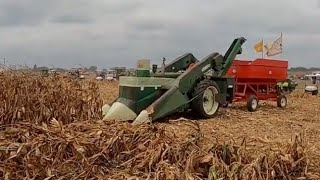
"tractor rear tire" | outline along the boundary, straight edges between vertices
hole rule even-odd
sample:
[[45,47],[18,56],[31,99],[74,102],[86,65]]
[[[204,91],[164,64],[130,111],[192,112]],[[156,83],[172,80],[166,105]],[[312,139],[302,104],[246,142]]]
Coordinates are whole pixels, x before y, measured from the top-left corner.
[[257,110],[259,101],[257,97],[254,95],[252,95],[248,98],[247,103],[247,108],[249,112],[253,112]]
[[201,118],[211,118],[215,117],[218,111],[220,106],[219,102],[215,102],[215,94],[219,94],[220,93],[220,89],[216,82],[213,81],[208,79],[203,80],[197,84],[193,91],[192,96],[193,97],[197,97],[192,101],[191,106],[192,110],[193,110],[201,116]]
[[277,106],[281,108],[285,108],[287,105],[287,99],[285,95],[282,94],[278,96],[277,101]]

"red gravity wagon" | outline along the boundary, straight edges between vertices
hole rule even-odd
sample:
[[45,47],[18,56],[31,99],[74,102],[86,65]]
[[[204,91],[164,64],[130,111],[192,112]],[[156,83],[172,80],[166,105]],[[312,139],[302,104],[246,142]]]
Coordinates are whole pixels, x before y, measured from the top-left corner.
[[229,69],[227,75],[235,78],[234,98],[233,102],[246,101],[247,103],[247,109],[252,112],[258,108],[259,99],[260,100],[276,101],[278,107],[284,108],[287,104],[287,98],[281,89],[276,85],[280,81],[286,80],[287,78],[288,61],[283,60],[267,59],[256,59],[252,61],[244,60],[235,60]]

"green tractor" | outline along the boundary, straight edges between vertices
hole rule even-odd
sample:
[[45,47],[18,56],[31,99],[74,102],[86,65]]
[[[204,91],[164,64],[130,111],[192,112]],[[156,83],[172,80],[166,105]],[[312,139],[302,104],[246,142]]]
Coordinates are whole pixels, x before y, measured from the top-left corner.
[[242,37],[234,40],[224,56],[216,52],[211,54],[199,61],[190,52],[179,57],[167,65],[163,62],[162,67],[158,68],[157,65],[153,65],[151,70],[149,60],[139,60],[136,72],[136,76],[121,76],[119,80],[119,97],[114,100],[110,105],[107,104],[103,106],[103,110],[104,120],[113,120],[126,121],[133,120],[134,125],[151,122],[175,113],[191,110],[198,114],[202,118],[210,118],[215,117],[219,108],[228,102],[231,102],[234,96],[234,79],[230,77],[226,77],[226,73],[237,55],[242,53],[242,44],[247,40]]
[[277,86],[285,92],[290,93],[295,90],[298,85],[299,84],[295,81],[291,79],[286,79],[286,80],[278,82],[277,85]]

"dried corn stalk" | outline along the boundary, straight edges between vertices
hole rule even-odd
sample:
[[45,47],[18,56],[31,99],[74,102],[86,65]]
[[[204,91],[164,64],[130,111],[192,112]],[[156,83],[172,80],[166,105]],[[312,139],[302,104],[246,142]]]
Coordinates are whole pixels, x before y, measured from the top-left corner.
[[18,123],[0,133],[4,140],[0,142],[0,178],[19,179],[43,179],[47,178],[60,179],[87,179],[96,178],[127,179],[131,178],[136,179],[261,179],[289,179],[306,177],[307,172],[307,159],[305,158],[303,142],[296,137],[291,145],[281,147],[276,151],[264,151],[267,153],[249,153],[244,145],[220,144],[212,143],[210,148],[206,149],[198,144],[202,141],[201,130],[196,126],[185,139],[177,140],[172,132],[168,132],[163,128],[157,126],[145,125],[134,127],[127,123],[106,122],[98,121],[93,122],[85,121],[62,125],[58,120],[53,120],[49,124],[37,125],[30,123]]
[[65,124],[81,120],[97,119],[100,118],[101,114],[102,98],[101,100],[97,85],[93,82],[91,82],[87,85],[78,80],[65,79],[61,77],[51,78],[46,78],[35,74],[18,72],[10,73],[11,72],[0,75],[0,125],[9,124],[13,124],[20,121],[32,122],[40,125],[43,122],[48,123],[53,117]]

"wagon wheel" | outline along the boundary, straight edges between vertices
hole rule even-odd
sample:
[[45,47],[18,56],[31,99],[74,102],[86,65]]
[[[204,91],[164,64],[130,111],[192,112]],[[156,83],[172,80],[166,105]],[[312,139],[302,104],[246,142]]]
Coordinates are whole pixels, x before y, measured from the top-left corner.
[[215,100],[215,95],[220,93],[220,91],[219,87],[214,81],[207,79],[206,79],[197,84],[197,85],[194,89],[192,96],[194,97],[199,96],[192,102],[191,106],[193,110],[200,114],[201,117],[206,118],[211,118],[215,116],[218,111],[220,105],[218,104],[220,103]]
[[278,96],[277,101],[277,106],[283,108],[287,106],[287,99],[285,95],[282,94]]
[[259,101],[257,97],[255,95],[251,95],[251,97],[250,95],[247,101],[247,107],[248,111],[253,112],[257,110]]

